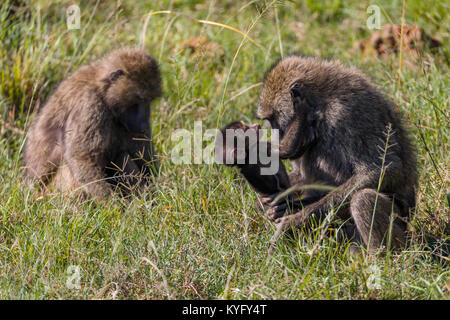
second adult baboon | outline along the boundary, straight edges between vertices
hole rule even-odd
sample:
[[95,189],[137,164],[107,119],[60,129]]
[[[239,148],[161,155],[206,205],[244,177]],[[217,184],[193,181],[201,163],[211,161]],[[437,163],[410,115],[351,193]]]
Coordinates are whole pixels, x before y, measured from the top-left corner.
[[161,95],[161,83],[159,69],[155,60],[140,49],[121,48],[102,58],[82,67],[62,82],[39,112],[35,121],[27,135],[24,155],[27,176],[38,180],[46,185],[53,181],[57,188],[78,187],[88,193],[100,198],[107,196],[115,185],[133,186],[138,181],[137,176],[142,175],[147,176],[158,167],[153,147],[150,120],[150,103]]
[[399,114],[392,105],[360,71],[345,67],[337,62],[322,60],[312,57],[289,56],[274,64],[266,75],[257,113],[259,118],[268,120],[273,128],[280,129],[280,158],[292,160],[294,171],[291,175],[297,177],[297,184],[324,184],[336,187],[335,191],[307,190],[308,195],[319,196],[320,200],[285,217],[286,206],[282,203],[270,203],[271,207],[268,211],[269,218],[273,220],[281,232],[291,228],[306,226],[311,220],[324,218],[334,206],[337,217],[347,221],[355,227],[350,237],[359,238],[371,249],[386,245],[389,236],[392,247],[400,247],[405,243],[406,223],[415,206],[415,192],[417,181],[415,152]]

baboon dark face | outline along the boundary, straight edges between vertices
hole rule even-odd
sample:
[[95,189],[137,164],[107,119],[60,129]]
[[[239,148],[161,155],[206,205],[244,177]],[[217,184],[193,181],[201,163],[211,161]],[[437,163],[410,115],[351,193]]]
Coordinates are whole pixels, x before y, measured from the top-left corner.
[[106,83],[106,88],[105,101],[119,124],[129,132],[139,133],[143,133],[149,130],[150,124],[150,106],[152,98],[149,91],[148,87],[144,86],[141,81],[136,81],[128,76],[123,70],[119,69],[110,74]]
[[[281,158],[285,158],[295,159],[301,156],[316,140],[315,129],[317,123],[315,116],[317,109],[315,98],[307,87],[298,82],[288,85],[289,90],[280,92],[279,96],[275,99],[268,101],[261,99],[261,104],[258,114],[259,118],[269,121],[272,129],[278,129],[280,142],[279,147]],[[262,97],[264,97],[269,93],[263,92]],[[265,113],[260,110],[271,110]]]
[[160,75],[157,64],[150,56],[146,55],[140,56],[138,61],[136,58],[132,59],[126,55],[119,56],[111,56],[98,67],[104,68],[103,84],[104,100],[117,122],[127,131],[134,133],[143,133],[149,130],[150,124],[150,106],[152,101],[161,95],[160,79]]
[[142,133],[146,132],[150,126],[149,117],[150,119],[150,106],[149,102],[145,101],[136,101],[131,107],[127,108],[124,113],[119,116],[119,120],[121,125],[129,132]]
[[[222,141],[222,149],[223,163],[230,166],[234,165],[247,163],[249,154],[252,150],[252,146],[258,142],[258,137],[260,128],[258,124],[247,125],[241,121],[236,121],[222,128],[221,132],[223,140]],[[227,154],[229,161],[231,158],[232,163],[227,163]],[[258,152],[255,148],[254,152]]]

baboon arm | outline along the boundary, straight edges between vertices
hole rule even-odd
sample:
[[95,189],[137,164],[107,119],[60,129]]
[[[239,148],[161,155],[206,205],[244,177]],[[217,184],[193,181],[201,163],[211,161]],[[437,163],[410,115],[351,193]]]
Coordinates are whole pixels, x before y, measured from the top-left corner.
[[335,190],[329,193],[318,201],[298,211],[293,214],[282,217],[275,220],[276,230],[271,242],[268,252],[272,252],[274,246],[280,236],[292,228],[298,228],[305,225],[312,219],[316,220],[321,220],[325,218],[331,207],[339,207],[342,203],[343,207],[335,210],[337,216],[345,219],[349,217],[348,206],[344,206],[345,202],[348,202],[354,193],[364,188],[371,188],[375,186],[373,173],[366,175],[355,175],[342,185]]
[[332,191],[315,203],[309,205],[293,214],[276,219],[275,223],[280,232],[285,231],[293,227],[301,227],[311,219],[316,219],[320,220],[326,217],[329,212],[331,207],[335,207],[335,213],[338,218],[346,219],[350,217],[348,209],[348,203],[354,193],[364,188],[377,189],[379,171],[375,170],[372,173],[355,175],[346,182]]
[[101,169],[96,163],[97,162],[87,159],[83,159],[77,156],[78,157],[68,157],[68,161],[70,168],[73,173],[74,178],[78,183],[86,192],[95,196],[99,198],[103,198],[107,196],[110,192],[110,185],[106,182],[104,173]]
[[312,214],[317,214],[320,218],[327,214],[331,207],[336,208],[336,213],[338,217],[343,218],[348,218],[348,212],[345,210],[338,210],[339,207],[344,207],[345,203],[349,202],[352,195],[359,190],[366,188],[376,188],[376,182],[371,176],[359,175],[355,175],[342,185],[330,192],[321,199],[315,203],[308,206],[301,212],[303,216],[308,217]]
[[111,127],[108,123],[108,119],[103,119],[98,117],[100,113],[95,111],[93,106],[92,116],[85,112],[81,117],[81,113],[74,112],[69,118],[65,137],[66,141],[65,159],[72,172],[75,179],[87,192],[102,199],[110,193],[111,189],[109,185],[105,179],[106,177],[104,170],[107,164],[107,156],[108,152],[112,152],[112,139],[108,131]]

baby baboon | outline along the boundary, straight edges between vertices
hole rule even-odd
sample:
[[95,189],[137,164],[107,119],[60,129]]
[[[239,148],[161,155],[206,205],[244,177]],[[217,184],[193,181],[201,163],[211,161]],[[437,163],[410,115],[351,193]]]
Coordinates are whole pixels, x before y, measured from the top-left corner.
[[150,122],[150,103],[161,95],[161,83],[159,69],[155,60],[140,49],[121,48],[102,58],[82,67],[62,82],[39,112],[34,123],[28,132],[24,155],[27,176],[39,180],[45,185],[53,181],[58,189],[81,187],[85,192],[100,198],[107,196],[112,190],[113,186],[133,185],[137,183],[137,175],[147,176],[158,168],[153,147]]
[[[248,125],[241,121],[237,121],[227,125],[220,131],[222,139],[216,141],[223,144],[218,147],[223,159],[219,159],[221,163],[230,166],[237,166],[242,174],[257,193],[264,199],[275,195],[288,189],[291,185],[284,165],[281,160],[277,159],[279,162],[278,169],[272,174],[262,174],[261,168],[268,168],[272,163],[265,161],[262,163],[260,156],[260,148],[263,153],[267,153],[267,160],[271,160],[271,146],[269,142],[260,141],[260,137],[259,132],[260,128],[258,124]],[[306,205],[318,201],[317,197],[304,198],[297,200],[292,197],[288,197],[288,199],[283,199],[285,205],[292,209],[299,209]],[[248,130],[254,130],[253,137]],[[250,160],[253,153],[255,161]],[[229,162],[227,162],[227,155],[229,155]]]
[[[229,166],[237,166],[242,174],[256,191],[263,196],[268,196],[285,190],[290,187],[289,179],[284,166],[280,160],[278,171],[272,175],[261,175],[261,168],[270,164],[262,164],[259,157],[259,148],[266,147],[270,156],[270,143],[265,144],[259,140],[259,125],[255,124],[249,126],[241,121],[237,121],[225,126],[220,132],[223,138],[217,141],[223,142],[221,148],[223,160],[222,163]],[[251,164],[250,157],[250,153],[255,154],[255,161]],[[251,139],[248,130],[254,130],[254,139]],[[229,161],[227,162],[227,155],[229,155]]]
[[315,217],[320,219],[327,215],[331,206],[340,207],[336,212],[337,217],[357,226],[349,237],[362,238],[364,244],[371,248],[381,247],[391,235],[391,247],[401,247],[405,242],[406,221],[414,209],[417,180],[415,151],[399,114],[392,105],[360,71],[347,68],[337,62],[327,61],[312,57],[289,56],[274,64],[266,75],[257,113],[259,118],[268,120],[273,128],[279,129],[280,139],[280,158],[292,160],[294,171],[290,177],[297,177],[298,184],[324,184],[337,187],[334,191],[308,190],[308,195],[319,196],[320,200],[291,215],[283,216],[286,209],[284,204],[271,203],[272,207],[268,212],[269,218],[274,220],[280,231],[285,231],[293,227],[301,227]]

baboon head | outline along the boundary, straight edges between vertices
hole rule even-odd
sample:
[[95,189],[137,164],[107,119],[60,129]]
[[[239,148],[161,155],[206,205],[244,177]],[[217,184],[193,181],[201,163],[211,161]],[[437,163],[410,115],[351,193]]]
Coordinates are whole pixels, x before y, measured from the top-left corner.
[[258,118],[268,120],[273,129],[279,129],[280,145],[280,157],[292,159],[300,157],[318,138],[317,129],[327,112],[327,106],[335,99],[342,97],[340,86],[348,86],[349,79],[355,79],[348,76],[354,72],[344,69],[341,65],[311,57],[288,56],[274,64],[265,76],[263,89],[260,98],[257,114]]
[[160,74],[156,61],[151,57],[138,49],[123,48],[116,51],[100,60],[96,66],[100,80],[100,84],[103,95],[104,103],[110,110],[121,126],[130,132],[144,132],[149,129],[150,106],[151,102],[161,95],[160,78]]
[[[252,146],[254,146],[258,141],[258,136],[260,128],[258,124],[247,125],[242,121],[237,121],[229,124],[221,129],[220,133],[222,137],[222,140],[217,140],[222,142],[221,148],[223,164],[231,166],[238,164],[247,164],[248,160],[249,152],[257,152],[257,149],[253,150]],[[228,156],[228,162],[227,159],[227,154]]]

